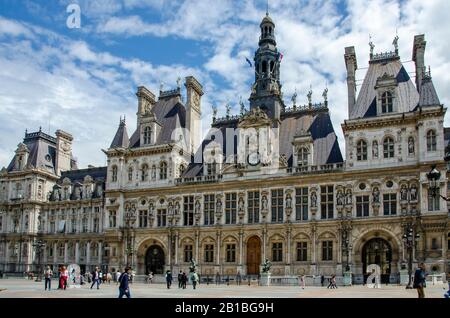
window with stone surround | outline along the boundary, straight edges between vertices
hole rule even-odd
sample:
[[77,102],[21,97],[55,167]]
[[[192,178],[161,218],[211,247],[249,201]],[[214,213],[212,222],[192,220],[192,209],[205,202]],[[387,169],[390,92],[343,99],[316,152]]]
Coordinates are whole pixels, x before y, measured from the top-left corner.
[[439,194],[440,192],[440,188],[437,188],[436,191],[436,195],[433,195],[432,191],[429,191],[428,189],[428,211],[439,211],[440,209],[440,198]]
[[333,259],[333,241],[322,241],[322,261],[332,261]]
[[389,137],[386,137],[383,142],[383,150],[384,158],[393,158],[395,155],[394,141],[393,138]]
[[301,262],[307,261],[308,243],[306,242],[297,242],[297,261],[303,261]]
[[99,231],[99,218],[94,218],[93,223],[93,231],[94,233],[98,233]]
[[152,131],[151,127],[148,126],[144,128],[144,145],[150,145],[151,143]]
[[281,242],[276,242],[272,243],[272,261],[275,262],[282,262],[283,260],[283,243]]
[[139,227],[142,228],[146,228],[148,225],[148,211],[146,210],[140,210],[139,213]]
[[357,160],[360,161],[366,161],[367,159],[367,145],[366,141],[362,140],[359,140],[357,143]]
[[141,172],[141,181],[143,182],[148,181],[149,173],[149,168],[147,164],[143,164],[145,165],[142,165]]
[[427,150],[428,152],[435,151],[437,150],[436,132],[432,129],[427,132],[426,141],[427,139]]
[[158,209],[157,212],[157,226],[160,227],[165,227],[167,224],[167,210],[165,209]]
[[305,147],[300,147],[297,151],[297,166],[300,167],[304,167],[309,165],[308,159],[309,153],[308,149]]
[[295,204],[296,208],[296,221],[307,221],[308,219],[308,189],[307,187],[303,187],[301,188],[297,188],[295,189],[296,193],[296,200]]
[[132,181],[133,179],[133,167],[130,166],[128,170],[128,181]]
[[214,244],[206,244],[204,250],[204,262],[207,263],[213,263],[214,261]]
[[225,261],[231,263],[235,262],[236,260],[236,244],[226,244],[226,257]]
[[284,216],[284,190],[282,189],[275,189],[271,191],[271,200],[272,222],[283,222]]
[[226,193],[225,196],[225,224],[236,224],[237,218],[237,194],[235,193]]
[[215,204],[215,195],[213,194],[208,194],[204,195],[204,225],[212,225],[214,224]]
[[193,225],[194,217],[194,196],[185,196],[184,199],[184,211],[183,209],[184,217],[184,224],[185,226],[189,226]]
[[109,211],[109,227],[111,228],[115,228],[117,225],[117,215],[116,211]]
[[164,161],[160,163],[160,179],[162,180],[166,180],[167,178],[167,163]]
[[392,93],[387,91],[382,94],[381,101],[382,106],[381,104],[382,113],[389,113],[393,112],[393,100]]
[[111,181],[113,182],[117,182],[117,176],[118,170],[117,166],[114,165],[112,168],[112,172]]
[[369,196],[367,195],[363,195],[359,196],[356,196],[356,216],[359,217],[368,217],[369,215]]
[[247,194],[247,198],[248,210],[247,208],[248,214],[248,223],[251,224],[255,223],[259,223],[260,205],[260,192],[258,191],[249,191]]
[[184,246],[184,262],[190,262],[193,257],[193,245],[189,244],[188,244]]
[[334,188],[331,184],[327,186],[321,186],[321,219],[332,219],[334,216]]
[[397,213],[397,194],[395,193],[390,193],[386,194],[383,194],[383,214],[386,215],[396,215]]

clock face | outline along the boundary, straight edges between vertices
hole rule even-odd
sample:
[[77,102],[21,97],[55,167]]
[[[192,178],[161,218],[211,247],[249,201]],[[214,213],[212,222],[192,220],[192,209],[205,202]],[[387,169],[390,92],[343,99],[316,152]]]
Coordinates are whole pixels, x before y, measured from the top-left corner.
[[255,166],[259,164],[260,162],[259,154],[257,153],[251,153],[253,154],[249,154],[247,160],[249,165]]

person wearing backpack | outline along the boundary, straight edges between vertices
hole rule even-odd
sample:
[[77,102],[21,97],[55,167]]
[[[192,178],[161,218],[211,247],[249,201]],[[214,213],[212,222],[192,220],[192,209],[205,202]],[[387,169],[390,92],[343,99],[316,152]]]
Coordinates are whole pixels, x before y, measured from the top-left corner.
[[119,278],[119,297],[117,298],[123,298],[124,294],[127,298],[131,298],[131,296],[129,286],[129,277],[131,274],[131,269],[128,267],[126,267],[124,271]]

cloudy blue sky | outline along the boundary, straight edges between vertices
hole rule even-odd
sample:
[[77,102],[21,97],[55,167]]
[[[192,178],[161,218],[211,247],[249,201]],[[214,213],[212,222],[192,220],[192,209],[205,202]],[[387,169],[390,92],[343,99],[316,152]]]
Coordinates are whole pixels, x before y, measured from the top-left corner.
[[[205,94],[202,101],[204,130],[211,124],[211,104],[218,105],[219,115],[225,113],[225,104],[230,103],[237,114],[240,95],[247,103],[253,74],[244,57],[252,59],[259,36],[259,24],[266,11],[266,0],[94,0],[57,0],[39,1],[0,0],[0,168],[8,164],[18,143],[22,140],[25,129],[32,131],[42,129],[53,134],[56,129],[62,129],[74,134],[74,154],[78,159],[80,167],[105,164],[105,158],[101,150],[108,147],[118,126],[120,115],[126,115],[129,134],[135,129],[136,98],[134,94],[137,86],[144,85],[155,92],[159,91],[159,83],[163,81],[165,89],[176,88],[176,78],[194,75],[204,86]],[[290,98],[297,89],[299,103],[306,103],[306,95],[311,84],[315,101],[321,101],[322,92],[328,82],[330,111],[342,149],[344,145],[340,124],[347,118],[346,74],[343,55],[345,46],[356,46],[359,69],[356,77],[362,80],[368,63],[370,34],[378,52],[392,50],[392,41],[398,29],[401,58],[408,71],[413,72],[414,65],[410,62],[414,34],[425,33],[427,42],[426,64],[431,66],[433,79],[442,103],[448,105],[450,101],[450,33],[450,0],[346,0],[270,0],[270,15],[275,20],[278,46],[284,55],[281,68],[285,102],[290,105]],[[72,3],[78,3],[81,9],[81,29],[69,29],[66,24],[67,16],[66,7]],[[446,115],[446,126],[450,124],[450,117]]]

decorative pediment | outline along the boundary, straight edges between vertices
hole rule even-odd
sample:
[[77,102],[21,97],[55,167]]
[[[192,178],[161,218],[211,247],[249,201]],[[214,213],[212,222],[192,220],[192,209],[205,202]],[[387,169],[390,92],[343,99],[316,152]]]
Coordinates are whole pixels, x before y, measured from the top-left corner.
[[382,76],[378,78],[376,84],[375,88],[392,86],[396,86],[397,84],[396,76],[390,75],[385,72]]
[[262,110],[258,107],[254,108],[253,108],[239,119],[239,123],[238,126],[241,127],[256,127],[270,125],[271,121],[267,114]]
[[23,143],[19,143],[17,147],[16,153],[30,152],[29,151],[29,150],[27,146]]

